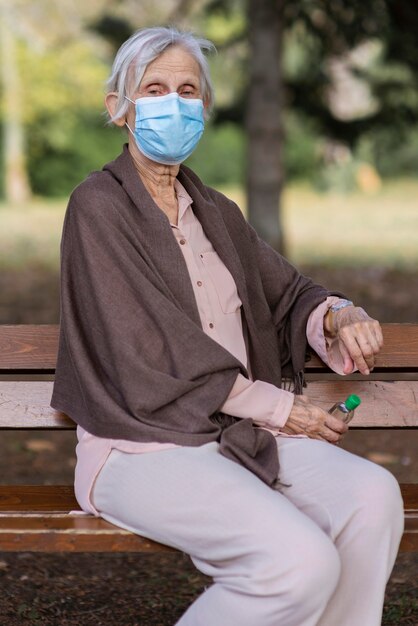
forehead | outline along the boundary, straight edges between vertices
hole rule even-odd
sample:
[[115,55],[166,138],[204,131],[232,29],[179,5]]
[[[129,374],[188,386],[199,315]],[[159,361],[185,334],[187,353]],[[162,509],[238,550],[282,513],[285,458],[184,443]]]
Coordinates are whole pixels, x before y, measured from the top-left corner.
[[179,46],[171,46],[158,56],[155,60],[148,64],[141,82],[155,75],[176,74],[183,75],[187,75],[191,78],[200,79],[200,68],[198,63],[192,55],[183,48]]

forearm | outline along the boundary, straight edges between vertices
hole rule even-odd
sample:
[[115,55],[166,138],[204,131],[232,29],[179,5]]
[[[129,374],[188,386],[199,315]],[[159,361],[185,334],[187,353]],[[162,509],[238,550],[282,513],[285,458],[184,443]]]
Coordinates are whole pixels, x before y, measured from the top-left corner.
[[260,380],[252,381],[246,378],[242,374],[238,374],[237,378],[227,399],[220,409],[222,412],[241,418],[251,418],[257,425],[275,429],[280,429],[285,423],[293,406],[294,398],[294,394],[279,388],[272,384]]

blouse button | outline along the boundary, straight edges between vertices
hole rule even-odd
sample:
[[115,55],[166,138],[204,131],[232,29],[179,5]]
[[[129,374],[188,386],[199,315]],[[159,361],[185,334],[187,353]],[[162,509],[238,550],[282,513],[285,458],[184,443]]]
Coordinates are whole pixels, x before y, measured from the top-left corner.
[[213,323],[209,323],[209,326],[211,329],[214,328],[214,324]]
[[197,284],[199,287],[202,286],[203,282],[202,284],[202,281],[197,281]]
[[186,242],[186,240],[184,239],[182,239],[178,242],[182,245],[184,245]]

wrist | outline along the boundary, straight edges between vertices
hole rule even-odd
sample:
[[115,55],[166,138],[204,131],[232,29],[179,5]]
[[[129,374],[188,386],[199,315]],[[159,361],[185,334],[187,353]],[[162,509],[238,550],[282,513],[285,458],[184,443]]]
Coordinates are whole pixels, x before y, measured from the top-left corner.
[[324,318],[324,330],[327,335],[331,337],[335,337],[337,335],[338,329],[336,326],[336,317],[339,311],[345,308],[350,306],[354,306],[352,301],[345,299],[341,299],[336,303],[330,306]]

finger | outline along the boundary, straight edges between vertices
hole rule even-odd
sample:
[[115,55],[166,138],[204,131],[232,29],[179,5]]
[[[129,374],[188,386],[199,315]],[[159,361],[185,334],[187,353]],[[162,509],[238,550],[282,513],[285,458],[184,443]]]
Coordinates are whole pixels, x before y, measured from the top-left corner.
[[373,332],[380,350],[383,346],[384,345],[384,341],[383,334],[381,326],[376,320],[373,325]]
[[352,355],[352,357],[356,364],[360,372],[364,375],[369,375],[371,370],[374,366],[374,358],[371,350],[368,343],[364,342],[361,338],[356,338],[355,340],[358,347],[356,351],[356,356]]
[[[363,374],[369,374],[369,367],[364,357],[361,349],[355,337],[352,337],[347,331],[341,339],[347,352],[353,363],[359,371]],[[350,373],[353,368],[349,371],[347,366],[347,369],[344,369],[344,373]]]
[[379,352],[381,348],[381,342],[383,339],[379,323],[374,320],[367,322],[353,325],[352,332],[362,352],[364,358],[370,370],[373,369],[375,365],[375,357]]
[[328,428],[325,428],[320,434],[320,436],[324,438],[328,442],[336,444],[340,441],[341,435],[332,430]]
[[380,350],[380,346],[377,338],[372,329],[371,328],[367,336],[367,340],[369,344],[372,351],[373,355],[374,356],[378,354]]
[[323,425],[328,429],[333,431],[341,435],[346,433],[348,430],[348,426],[343,420],[336,417],[328,413],[326,420]]
[[369,367],[364,357],[360,346],[357,341],[357,339],[352,333],[354,332],[346,327],[340,331],[341,338],[351,358],[354,362],[356,366],[361,373],[366,375],[370,373]]
[[363,358],[367,364],[369,370],[373,369],[375,360],[373,349],[369,341],[362,337],[358,337],[356,340],[360,348]]
[[372,322],[360,327],[358,336],[363,337],[369,342],[374,354],[378,354],[383,344],[383,337],[381,329],[379,323],[375,321]]
[[378,323],[376,330],[376,334],[378,338],[380,348],[382,348],[384,344],[384,340],[382,328],[380,324]]
[[344,374],[348,374],[352,372],[354,367],[354,363],[350,356],[348,351],[345,345],[342,341],[340,341],[339,346],[340,352],[343,359],[343,370]]
[[309,435],[309,438],[312,439],[316,439],[319,441],[323,441],[326,443],[333,443],[330,441],[324,436],[319,433],[317,433],[313,435]]

